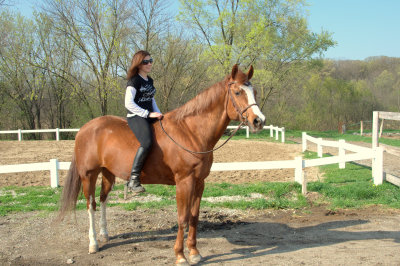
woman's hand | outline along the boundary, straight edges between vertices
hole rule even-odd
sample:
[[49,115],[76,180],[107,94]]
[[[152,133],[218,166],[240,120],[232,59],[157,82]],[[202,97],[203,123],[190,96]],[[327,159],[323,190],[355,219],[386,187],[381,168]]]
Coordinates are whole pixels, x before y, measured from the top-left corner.
[[161,120],[163,118],[163,114],[156,112],[151,112],[148,117],[151,118],[158,118],[156,119]]

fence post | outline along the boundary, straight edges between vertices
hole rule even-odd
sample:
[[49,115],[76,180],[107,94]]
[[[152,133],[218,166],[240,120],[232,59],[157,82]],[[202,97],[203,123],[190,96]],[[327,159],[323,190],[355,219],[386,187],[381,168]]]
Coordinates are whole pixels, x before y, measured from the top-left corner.
[[379,138],[381,138],[383,129],[384,119],[383,120],[382,118],[380,127],[379,132]]
[[306,136],[307,136],[306,132],[302,132],[302,152],[305,152],[307,149],[307,141]]
[[279,128],[277,127],[276,126],[275,131],[276,131],[275,140],[278,140],[279,138]]
[[22,130],[20,129],[18,129],[18,140],[21,141],[22,139]]
[[246,126],[246,138],[249,138],[249,126]]
[[307,194],[307,177],[306,172],[302,171],[302,194],[305,195]]
[[317,148],[318,156],[319,157],[321,158],[323,153],[322,144],[322,138],[318,138]]
[[270,125],[270,137],[273,137],[273,125]]
[[381,147],[376,147],[374,150],[373,148],[374,156],[372,164],[372,167],[373,181],[375,185],[381,185],[383,182],[383,148]]
[[51,183],[51,187],[54,188],[58,187],[59,185],[59,174],[58,176],[59,164],[58,159],[51,159],[50,162],[50,167]]
[[378,131],[379,117],[379,113],[378,111],[374,111],[373,114],[373,121],[372,138],[372,149],[373,149],[379,146],[378,141],[379,143],[378,136]]
[[301,156],[297,156],[299,157],[295,157],[295,182],[299,182],[297,183],[302,184],[303,182],[303,166],[304,168],[303,160]]
[[285,129],[283,126],[282,130],[281,139],[282,143],[285,143]]
[[360,121],[360,136],[363,136],[363,121]]
[[59,135],[60,135],[60,131],[59,128],[56,128],[56,141],[59,141],[60,140]]
[[345,163],[344,159],[345,155],[345,150],[344,148],[345,144],[345,140],[341,139],[339,141],[339,149],[338,154],[340,159],[339,166],[340,169],[344,169],[345,167]]

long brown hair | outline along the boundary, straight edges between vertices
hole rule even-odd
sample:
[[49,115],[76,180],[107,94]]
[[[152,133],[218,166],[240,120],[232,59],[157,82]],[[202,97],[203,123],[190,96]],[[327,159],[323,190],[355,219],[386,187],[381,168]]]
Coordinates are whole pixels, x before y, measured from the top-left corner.
[[150,53],[146,51],[142,50],[138,50],[133,56],[131,64],[127,72],[127,80],[129,80],[138,73],[139,69],[139,67],[146,56],[150,56]]

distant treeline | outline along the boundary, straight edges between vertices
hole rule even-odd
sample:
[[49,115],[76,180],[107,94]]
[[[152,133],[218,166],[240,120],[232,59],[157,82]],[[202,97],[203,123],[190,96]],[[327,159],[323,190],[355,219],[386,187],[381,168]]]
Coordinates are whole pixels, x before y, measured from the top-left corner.
[[152,76],[157,90],[156,99],[162,112],[167,112],[183,104],[201,91],[226,76],[235,63],[240,63],[242,69],[246,71],[251,64],[256,68],[252,83],[258,91],[258,102],[267,118],[267,123],[294,129],[310,129],[319,130],[336,129],[339,122],[350,123],[372,119],[372,110],[399,111],[400,59],[383,57],[369,58],[363,61],[333,61],[316,59],[335,43],[328,32],[313,33],[307,26],[305,1],[269,1],[265,0],[243,1],[206,1],[190,0],[180,1],[180,13],[175,17],[171,15],[168,0],[119,0],[111,1],[45,0],[36,10],[33,18],[28,18],[9,10],[4,1],[0,3],[0,130],[14,129],[69,128],[80,127],[89,120],[98,116],[109,114],[125,116],[124,99],[126,82],[125,75],[134,52],[140,49],[148,50],[154,59]]
[[372,121],[372,111],[387,111],[400,112],[400,58],[381,57],[370,57],[362,61],[356,60],[321,60],[318,66],[298,77],[298,83],[294,83],[281,95],[271,98],[271,118],[274,124],[282,124],[289,128],[309,130],[328,130],[337,129],[339,124],[343,123],[349,125],[363,121]]

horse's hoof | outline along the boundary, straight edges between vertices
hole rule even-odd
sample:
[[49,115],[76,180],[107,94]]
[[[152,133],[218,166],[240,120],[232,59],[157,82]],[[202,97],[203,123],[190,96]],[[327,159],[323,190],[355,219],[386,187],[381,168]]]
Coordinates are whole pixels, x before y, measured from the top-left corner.
[[193,265],[197,264],[202,260],[202,256],[199,254],[195,255],[190,255],[189,257],[189,261],[191,265]]
[[92,245],[90,246],[89,247],[89,254],[93,254],[99,251],[99,249],[98,245]]
[[185,258],[182,258],[178,260],[177,259],[176,264],[178,266],[190,266],[190,265]]
[[108,235],[99,235],[99,240],[102,242],[108,242],[110,239]]

